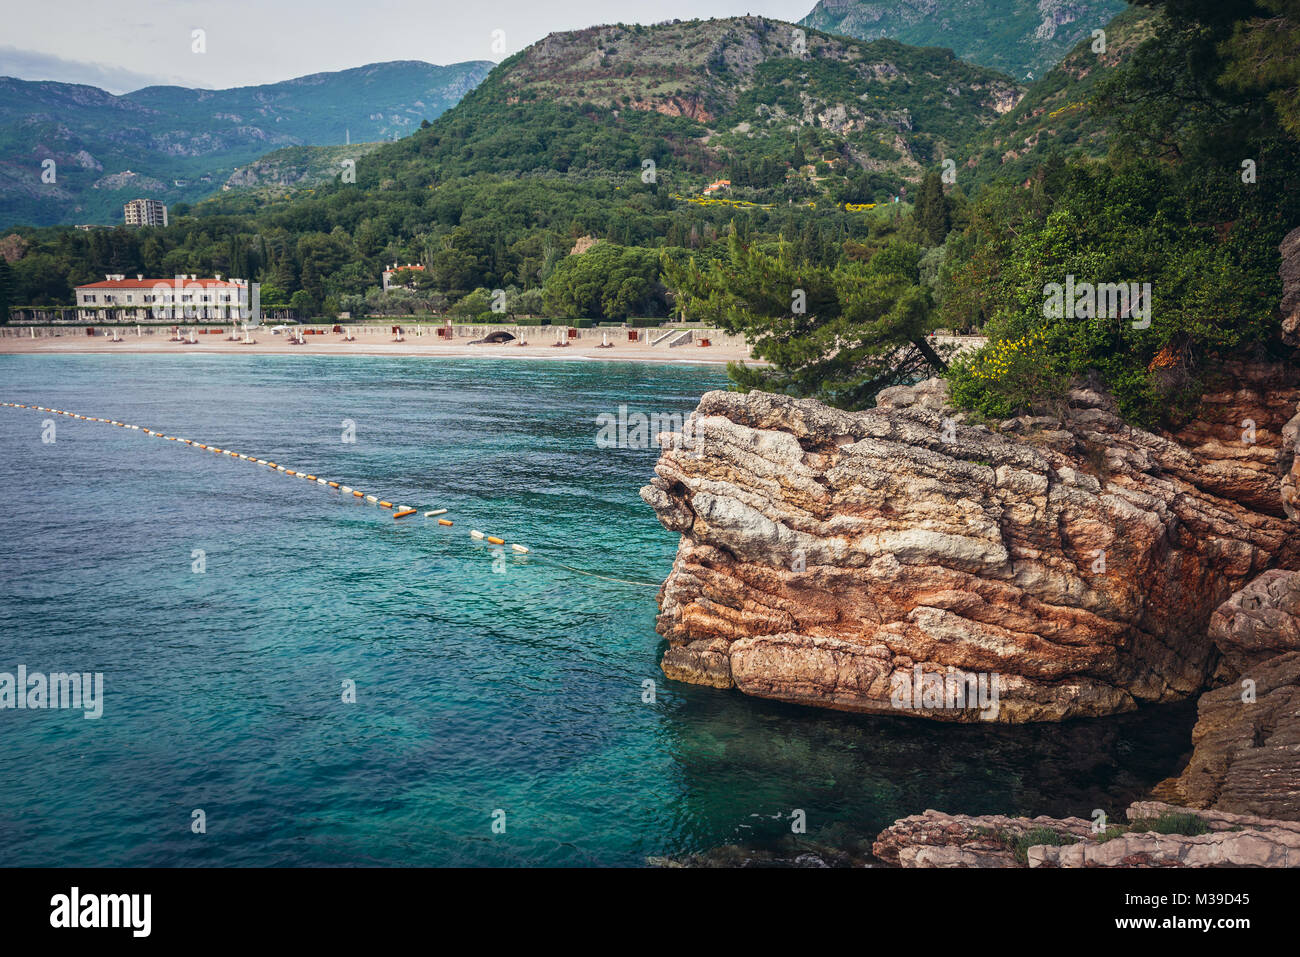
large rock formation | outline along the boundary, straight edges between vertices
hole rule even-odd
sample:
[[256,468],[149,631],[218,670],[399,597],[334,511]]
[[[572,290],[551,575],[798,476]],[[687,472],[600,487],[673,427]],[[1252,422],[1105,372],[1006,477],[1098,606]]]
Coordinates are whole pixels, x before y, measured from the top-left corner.
[[[1219,660],[1205,629],[1216,606],[1269,568],[1300,569],[1300,539],[1282,504],[1283,427],[1300,401],[1296,368],[1260,367],[1235,369],[1227,388],[1208,394],[1200,414],[1181,435],[1154,434],[1123,424],[1105,395],[1076,390],[1063,421],[1016,419],[995,430],[966,426],[944,405],[941,382],[887,391],[875,410],[850,414],[810,401],[758,393],[708,392],[682,434],[665,434],[655,477],[641,494],[667,528],[682,535],[676,562],[660,593],[659,631],[670,641],[662,666],[670,677],[788,701],[854,711],[912,714],[948,720],[1019,722],[1107,714],[1202,691]],[[990,694],[975,702],[960,693],[982,682]]]
[[1156,802],[1135,802],[1127,811],[1128,822],[1093,834],[1090,820],[951,815],[930,811],[897,821],[877,837],[873,852],[886,863],[906,867],[1300,867],[1300,823],[1209,811],[1197,811]]
[[1300,651],[1300,573],[1272,569],[1255,579],[1218,608],[1211,618],[1209,636],[1224,657],[1224,664],[1237,675],[1249,675],[1253,668],[1288,652]]
[[[1283,293],[1280,305],[1282,317],[1282,338],[1286,344],[1300,348],[1300,227],[1285,236],[1280,248],[1282,259],[1280,270],[1283,287]],[[1284,427],[1282,460],[1285,472],[1287,461],[1291,465],[1282,486],[1282,496],[1287,515],[1300,522],[1300,407],[1295,417]]]
[[1292,520],[1300,521],[1300,407],[1296,416],[1289,421],[1282,431],[1282,446],[1279,460],[1284,472],[1284,476],[1281,487],[1281,498],[1285,512]]
[[1238,682],[1204,694],[1198,702],[1198,720],[1192,734],[1194,750],[1187,766],[1179,776],[1162,782],[1153,790],[1156,798],[1190,807],[1300,821],[1300,652],[1290,652],[1249,668]]
[[1153,793],[1160,799],[1193,807],[1300,821],[1300,573],[1273,570],[1258,577],[1216,610],[1208,633],[1223,657],[1221,672],[1228,685],[1203,695],[1198,702],[1198,720],[1193,732],[1194,751],[1183,773],[1158,785]]

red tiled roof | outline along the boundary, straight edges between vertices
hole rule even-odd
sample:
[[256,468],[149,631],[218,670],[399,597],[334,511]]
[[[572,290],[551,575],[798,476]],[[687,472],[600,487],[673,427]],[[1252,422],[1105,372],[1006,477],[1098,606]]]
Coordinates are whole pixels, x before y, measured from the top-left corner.
[[199,286],[205,288],[245,288],[241,285],[225,280],[207,279],[185,280],[163,279],[126,279],[122,280],[106,280],[78,286],[75,289],[91,289],[95,288],[116,289],[151,289],[158,285],[173,287],[178,283],[183,287]]

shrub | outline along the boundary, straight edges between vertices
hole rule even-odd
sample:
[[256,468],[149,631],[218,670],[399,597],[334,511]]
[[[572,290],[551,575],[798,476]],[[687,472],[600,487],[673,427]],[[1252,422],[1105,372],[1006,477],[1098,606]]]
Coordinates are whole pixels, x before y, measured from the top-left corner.
[[1158,817],[1149,819],[1139,819],[1130,823],[1129,830],[1137,833],[1147,832],[1193,836],[1209,833],[1211,829],[1207,822],[1199,816],[1191,813],[1165,812]]

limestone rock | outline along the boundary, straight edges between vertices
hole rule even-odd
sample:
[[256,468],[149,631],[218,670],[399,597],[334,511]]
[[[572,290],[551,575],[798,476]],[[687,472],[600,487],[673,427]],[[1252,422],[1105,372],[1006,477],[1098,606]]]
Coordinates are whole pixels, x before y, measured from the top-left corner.
[[[1282,431],[1300,399],[1300,370],[1241,366],[1206,401],[1185,434],[1158,434],[1127,426],[1104,394],[1078,389],[1059,424],[1026,421],[1014,436],[966,425],[941,404],[942,382],[886,390],[877,409],[852,414],[811,401],[760,393],[710,392],[703,397],[685,432],[661,434],[662,453],[643,498],[681,539],[673,569],[661,589],[658,628],[671,645],[662,665],[669,676],[781,700],[852,711],[918,715],[945,720],[1024,722],[1113,713],[1198,694],[1218,663],[1206,626],[1215,608],[1268,568],[1300,569],[1300,537],[1281,504]],[[999,690],[998,709],[976,708],[949,692],[982,679]],[[1244,418],[1255,421],[1254,442],[1242,441]]]
[[1090,822],[1079,818],[1057,819],[1042,817],[1031,819],[992,815],[985,816],[949,815],[927,809],[923,814],[911,816],[897,821],[878,836],[873,846],[873,854],[885,863],[903,867],[1008,867],[1025,866],[1016,857],[1014,843],[1027,835],[1049,831],[1073,841],[1086,840],[1091,830]]
[[1282,447],[1279,459],[1281,470],[1284,474],[1281,489],[1281,496],[1285,513],[1294,521],[1300,521],[1300,408],[1295,415],[1282,430]]
[[[895,822],[878,836],[872,850],[884,863],[904,867],[1191,867],[1300,867],[1300,823],[1209,811],[1198,811],[1157,802],[1136,802],[1127,810],[1129,825],[1111,828],[1101,835],[1092,833],[1091,822],[1076,818],[1013,818],[997,815],[983,816],[949,815],[931,810]],[[1173,816],[1195,821],[1204,834],[1164,833],[1149,828],[1149,823],[1168,820]]]
[[1287,651],[1300,651],[1300,573],[1280,570],[1271,570],[1258,577],[1220,606],[1210,620],[1209,636],[1224,656],[1226,663],[1238,673],[1246,673],[1253,667]]
[[[1300,822],[1300,651],[1293,651],[1245,668],[1239,681],[1202,695],[1198,703],[1198,720],[1193,732],[1193,752],[1187,766],[1179,776],[1160,783],[1153,792],[1157,798],[1194,808],[1263,816]],[[1240,681],[1253,682],[1244,687]]]

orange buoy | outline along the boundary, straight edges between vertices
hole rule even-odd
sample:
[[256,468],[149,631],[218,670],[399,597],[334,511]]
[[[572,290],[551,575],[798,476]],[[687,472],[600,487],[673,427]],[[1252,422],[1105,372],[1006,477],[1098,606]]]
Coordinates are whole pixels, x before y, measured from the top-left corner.
[[379,501],[377,504],[382,508],[391,508],[393,507],[392,503],[385,501]]
[[336,482],[331,481],[327,483],[331,488],[338,489],[340,488],[340,484]]
[[416,513],[417,509],[404,509],[406,510],[396,511],[393,515],[394,519],[405,517]]
[[444,526],[451,526],[454,524],[452,521],[444,519],[439,519],[437,524]]
[[312,481],[316,481],[317,476],[313,475],[310,475],[310,474],[306,476],[307,480]]
[[364,497],[362,492],[354,490],[352,494],[356,497],[360,498]]
[[492,536],[488,536],[487,539],[488,542],[495,545],[501,545],[505,544],[505,540]]

